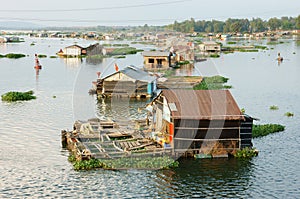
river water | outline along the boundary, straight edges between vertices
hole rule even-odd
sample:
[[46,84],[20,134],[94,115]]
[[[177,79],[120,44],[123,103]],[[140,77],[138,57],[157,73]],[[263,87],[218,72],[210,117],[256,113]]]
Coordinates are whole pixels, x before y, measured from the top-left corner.
[[[143,62],[141,54],[131,55],[124,59],[87,60],[51,58],[59,49],[75,43],[84,46],[90,45],[93,41],[66,39],[68,40],[31,38],[25,37],[26,42],[15,44],[0,44],[0,54],[13,53],[23,53],[29,56],[21,59],[13,60],[4,58],[0,60],[0,94],[13,90],[22,91],[33,90],[38,98],[32,101],[11,103],[0,102],[0,198],[143,198],[147,197],[162,198],[202,197],[213,198],[300,198],[300,168],[299,164],[300,150],[300,132],[299,128],[300,104],[300,47],[295,38],[285,39],[283,44],[269,46],[271,50],[249,53],[238,53],[223,55],[219,58],[197,63],[192,71],[184,71],[191,74],[212,75],[219,74],[230,78],[229,84],[233,86],[232,93],[240,107],[245,109],[249,115],[261,119],[256,123],[279,123],[286,126],[286,131],[253,140],[254,145],[260,152],[258,156],[248,161],[232,159],[196,160],[181,160],[179,168],[161,171],[141,171],[137,170],[121,171],[111,171],[99,170],[79,172],[74,171],[67,159],[69,152],[61,148],[60,133],[61,129],[71,129],[74,120],[91,118],[97,116],[105,118],[102,114],[109,112],[114,114],[114,107],[101,101],[97,103],[94,97],[87,94],[92,85],[91,81],[96,79],[96,72],[100,71],[103,75],[108,74],[114,70],[113,64],[117,63],[121,69],[127,64],[142,66]],[[135,117],[133,109],[144,105],[146,102],[134,103],[124,102],[129,108],[122,114],[118,115],[123,118]],[[43,67],[37,76],[34,67],[34,53],[47,54],[47,58],[39,59]],[[275,60],[279,51],[285,60],[280,64]],[[276,111],[268,110],[271,105],[277,105],[280,109]],[[287,112],[294,112],[294,117],[289,118],[283,115]],[[238,42],[249,44],[248,40]],[[266,40],[255,42],[265,44]],[[152,48],[148,46],[137,46],[145,48]],[[36,45],[29,45],[34,41]],[[114,103],[117,108],[119,103]]]

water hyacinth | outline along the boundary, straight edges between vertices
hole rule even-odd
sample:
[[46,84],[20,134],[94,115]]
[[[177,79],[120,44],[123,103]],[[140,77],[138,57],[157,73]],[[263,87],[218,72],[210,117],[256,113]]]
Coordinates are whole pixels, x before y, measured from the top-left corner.
[[34,92],[32,91],[22,92],[10,91],[12,92],[8,92],[2,95],[1,94],[2,101],[12,102],[19,101],[26,101],[34,99],[36,99],[36,96],[33,96]]

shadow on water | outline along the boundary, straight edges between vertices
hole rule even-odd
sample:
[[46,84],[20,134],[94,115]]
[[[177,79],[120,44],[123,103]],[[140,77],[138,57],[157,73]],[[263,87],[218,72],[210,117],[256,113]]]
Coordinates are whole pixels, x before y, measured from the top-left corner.
[[253,165],[250,160],[240,160],[232,158],[226,159],[220,158],[222,159],[203,159],[199,160],[183,159],[179,159],[180,167],[173,170],[166,170],[157,172],[157,182],[162,194],[168,197],[232,197],[237,198],[240,196],[250,195],[247,190],[251,186],[250,179],[253,174]]
[[142,99],[136,100],[138,99],[122,98],[118,98],[112,97],[114,98],[102,98],[97,101],[97,115],[102,119],[107,119],[109,118],[115,120],[128,120],[141,119],[145,119],[147,112],[148,111],[144,110],[145,106],[152,100],[150,99]]
[[86,63],[91,65],[95,65],[102,64],[103,60],[103,58],[99,58],[87,57],[86,59]]

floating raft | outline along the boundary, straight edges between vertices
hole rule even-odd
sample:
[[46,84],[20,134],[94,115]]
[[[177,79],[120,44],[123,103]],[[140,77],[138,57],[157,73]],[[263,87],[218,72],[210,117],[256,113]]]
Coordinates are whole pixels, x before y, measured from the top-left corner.
[[[87,160],[92,158],[99,159],[111,159],[129,157],[154,156],[160,156],[170,154],[170,150],[164,148],[159,144],[150,138],[150,132],[146,131],[142,132],[138,130],[127,130],[120,128],[116,122],[110,121],[101,121],[97,119],[93,119],[88,121],[75,121],[73,131],[62,130],[61,134],[62,138],[62,146],[70,150],[75,155],[77,160]],[[137,123],[141,123],[141,121],[137,121]]]

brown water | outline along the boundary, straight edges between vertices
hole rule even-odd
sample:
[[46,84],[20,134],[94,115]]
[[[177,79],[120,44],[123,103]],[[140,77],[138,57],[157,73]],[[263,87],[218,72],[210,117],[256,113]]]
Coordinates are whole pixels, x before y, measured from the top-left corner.
[[[260,151],[259,156],[248,161],[243,161],[232,159],[206,160],[182,160],[179,168],[165,171],[140,171],[132,170],[119,172],[99,170],[83,172],[75,172],[67,160],[68,152],[61,148],[60,137],[60,129],[71,128],[75,119],[85,119],[96,116],[103,117],[103,113],[112,118],[116,112],[120,118],[137,117],[134,108],[142,106],[145,102],[137,103],[121,102],[129,105],[123,112],[119,112],[117,101],[113,106],[101,102],[97,103],[94,97],[88,95],[88,90],[91,86],[91,81],[95,80],[97,71],[108,73],[113,70],[113,59],[106,59],[101,62],[96,62],[74,59],[69,60],[44,58],[40,60],[43,68],[37,77],[34,68],[34,53],[53,55],[60,49],[76,42],[80,45],[89,45],[90,41],[79,40],[39,39],[25,38],[26,42],[18,44],[0,44],[0,55],[12,52],[28,54],[28,57],[16,60],[0,59],[0,94],[13,90],[25,91],[33,89],[38,99],[33,101],[10,103],[0,102],[0,198],[66,198],[135,198],[154,197],[171,198],[194,197],[225,198],[300,198],[300,169],[298,165],[300,154],[300,136],[299,125],[300,105],[299,101],[300,95],[300,46],[292,39],[285,40],[284,44],[273,46],[274,50],[256,53],[238,53],[223,55],[219,58],[196,64],[193,74],[213,75],[220,74],[230,78],[229,84],[233,85],[232,93],[241,108],[245,108],[247,113],[260,119],[260,123],[278,123],[286,125],[286,131],[253,140],[254,146]],[[126,59],[116,61],[120,67],[130,63],[141,67],[143,61],[141,55],[128,55]],[[286,59],[279,65],[275,61],[278,51]],[[284,113],[290,111],[296,115],[291,118],[284,117]],[[278,111],[269,111],[271,104],[279,107]],[[36,45],[30,46],[31,41],[37,41]]]

